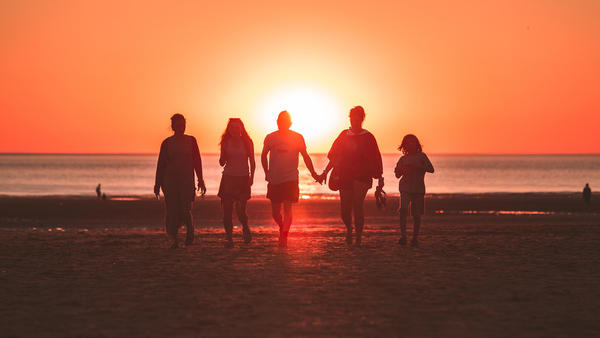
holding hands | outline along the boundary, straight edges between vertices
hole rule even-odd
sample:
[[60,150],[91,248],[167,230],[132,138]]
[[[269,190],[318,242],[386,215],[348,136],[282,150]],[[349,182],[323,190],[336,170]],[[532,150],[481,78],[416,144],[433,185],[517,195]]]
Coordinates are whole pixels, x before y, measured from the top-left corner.
[[320,175],[317,176],[316,181],[317,182],[320,184],[322,184],[326,183],[327,177],[327,172],[323,171]]
[[322,175],[319,175],[316,173],[317,172],[313,170],[311,173],[311,175],[315,181],[316,182],[320,184],[322,184],[323,180],[322,182]]

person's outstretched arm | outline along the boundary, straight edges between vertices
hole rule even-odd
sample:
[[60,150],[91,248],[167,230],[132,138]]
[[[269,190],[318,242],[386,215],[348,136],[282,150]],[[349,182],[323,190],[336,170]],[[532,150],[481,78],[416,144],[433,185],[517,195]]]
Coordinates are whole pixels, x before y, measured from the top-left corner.
[[384,184],[383,171],[383,165],[382,158],[378,145],[374,136],[372,136],[373,156],[374,174],[373,178],[379,179],[378,180],[378,186],[379,188],[383,188]]
[[307,151],[306,145],[303,137],[301,135],[301,141],[302,145],[300,150],[300,154],[302,155],[304,162],[312,177],[318,182],[320,181],[320,177],[316,172],[314,168],[314,166],[310,157]]
[[268,154],[270,149],[269,146],[268,140],[268,136],[264,139],[264,143],[261,155],[261,163],[264,171],[265,177],[265,179],[268,183],[269,179],[268,177],[269,171]]
[[320,181],[320,177],[316,172],[313,165],[312,161],[306,149],[304,149],[300,151],[307,168],[311,174],[311,175],[316,181]]
[[332,168],[333,168],[334,164],[332,160],[330,160],[323,171],[322,175],[325,175],[326,176]]
[[161,146],[157,163],[157,167],[156,172],[155,179],[154,194],[158,196],[160,194],[160,190],[163,184],[164,180],[164,174],[166,162],[166,143],[164,140],[161,145]]
[[251,144],[249,156],[250,170],[250,185],[253,185],[255,172],[256,166],[256,164],[254,156],[254,146],[252,142]]
[[192,138],[193,144],[193,162],[194,168],[196,175],[198,178],[198,188],[200,191],[203,196],[206,192],[206,188],[205,183],[203,178],[202,163],[202,162],[198,146],[195,138]]
[[330,160],[329,161],[325,168],[320,176],[320,178],[321,182],[325,182],[326,180],[327,175],[332,168],[334,167],[336,159],[338,158],[338,155],[341,142],[342,144],[342,139],[346,132],[344,129],[338,136],[334,141],[326,157]]

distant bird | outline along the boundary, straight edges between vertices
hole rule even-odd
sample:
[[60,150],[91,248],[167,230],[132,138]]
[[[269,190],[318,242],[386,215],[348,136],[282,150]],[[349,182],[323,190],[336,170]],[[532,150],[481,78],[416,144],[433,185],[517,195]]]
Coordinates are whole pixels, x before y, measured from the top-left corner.
[[592,194],[590,186],[589,188],[589,183],[586,183],[586,184],[583,190],[583,198],[585,202],[589,204],[591,200],[591,196]]

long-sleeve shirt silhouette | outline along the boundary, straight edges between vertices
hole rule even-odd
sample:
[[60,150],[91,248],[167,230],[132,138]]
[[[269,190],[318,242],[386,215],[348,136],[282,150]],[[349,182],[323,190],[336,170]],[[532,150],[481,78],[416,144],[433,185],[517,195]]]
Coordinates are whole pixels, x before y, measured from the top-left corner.
[[397,178],[400,178],[399,187],[400,192],[421,193],[425,193],[424,177],[426,172],[434,173],[434,167],[428,158],[425,153],[420,152],[415,154],[403,155],[398,161],[394,171]]
[[339,167],[342,183],[342,185],[351,183],[354,180],[362,181],[372,185],[372,179],[381,177],[383,170],[382,157],[375,138],[370,132],[364,129],[360,133],[355,133],[349,129],[341,132],[334,142],[328,154],[328,158],[331,160],[335,167]]
[[186,135],[178,136],[174,135],[166,139],[162,142],[157,165],[155,184],[161,187],[166,196],[172,193],[182,194],[186,198],[193,200],[195,196],[195,185],[194,172],[200,181],[203,179],[202,172],[202,163],[201,158],[196,140],[193,136]]

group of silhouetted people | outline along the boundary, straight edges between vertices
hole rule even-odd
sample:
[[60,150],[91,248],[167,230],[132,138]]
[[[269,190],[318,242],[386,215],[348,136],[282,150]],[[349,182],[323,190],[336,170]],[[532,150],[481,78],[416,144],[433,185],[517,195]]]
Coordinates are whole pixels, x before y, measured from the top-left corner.
[[[265,137],[261,157],[261,162],[267,183],[267,197],[271,202],[273,220],[279,227],[279,247],[285,247],[292,222],[292,205],[299,201],[299,155],[301,155],[308,170],[318,184],[326,183],[330,171],[328,186],[335,191],[339,191],[341,216],[347,230],[346,243],[361,245],[364,222],[364,200],[375,178],[377,182],[376,196],[379,203],[385,203],[383,189],[384,183],[382,158],[374,135],[362,127],[365,117],[365,111],[360,105],[350,109],[350,128],[342,131],[333,143],[327,157],[329,161],[321,174],[316,173],[302,135],[290,129],[292,122],[290,114],[282,110],[277,119],[278,129]],[[158,196],[162,188],[166,206],[166,231],[173,248],[178,247],[177,231],[184,224],[187,228],[186,245],[193,244],[194,236],[191,208],[196,195],[195,175],[198,179],[197,188],[203,196],[206,192],[202,171],[202,161],[195,137],[184,134],[187,121],[182,114],[176,114],[171,117],[171,126],[174,134],[162,142],[157,166],[154,193]],[[246,209],[255,175],[254,145],[240,118],[230,118],[221,139],[219,163],[223,169],[218,195],[221,199],[227,248],[233,246],[233,225],[232,218],[234,207],[242,228],[244,242],[250,243],[252,239]],[[406,245],[406,222],[409,212],[413,216],[414,228],[411,244],[416,247],[424,206],[424,176],[426,172],[434,172],[433,166],[423,151],[417,136],[410,134],[404,137],[398,149],[403,153],[394,170],[396,177],[399,178],[401,245]]]

